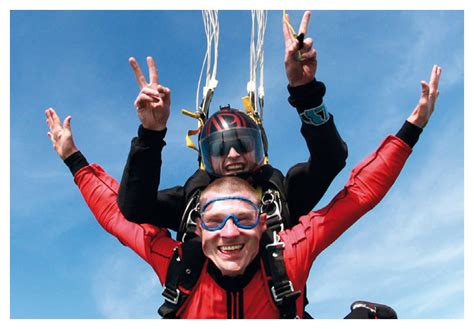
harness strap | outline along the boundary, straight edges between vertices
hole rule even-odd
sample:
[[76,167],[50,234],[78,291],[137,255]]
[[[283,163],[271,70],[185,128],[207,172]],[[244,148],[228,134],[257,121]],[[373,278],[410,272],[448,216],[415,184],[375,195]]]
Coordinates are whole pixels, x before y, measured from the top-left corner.
[[172,258],[169,265],[162,295],[165,301],[163,305],[158,309],[158,313],[164,318],[175,318],[178,311],[184,303],[199,279],[202,267],[205,261],[205,257],[202,250],[200,237],[196,237],[182,244],[181,248],[175,247]]
[[301,291],[295,291],[292,282],[288,277],[283,257],[284,242],[279,241],[276,231],[267,230],[262,237],[262,241],[265,247],[262,251],[262,255],[266,272],[269,273],[271,278],[268,283],[275,303],[280,311],[280,318],[287,319],[293,319],[297,317],[296,304],[297,298],[301,295]]
[[184,211],[179,230],[177,233],[177,240],[184,242],[193,238],[197,236],[195,233],[197,226],[196,222],[198,214],[199,201],[201,190],[197,189],[193,194],[189,200]]

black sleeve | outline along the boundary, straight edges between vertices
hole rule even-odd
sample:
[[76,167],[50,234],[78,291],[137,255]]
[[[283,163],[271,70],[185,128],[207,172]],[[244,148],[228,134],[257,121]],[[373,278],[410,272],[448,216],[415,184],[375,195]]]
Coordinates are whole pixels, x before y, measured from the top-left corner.
[[77,151],[64,160],[64,162],[67,166],[71,172],[73,176],[82,168],[89,165],[88,161],[80,151]]
[[[285,182],[286,195],[293,225],[297,223],[300,216],[306,214],[313,209],[320,200],[337,174],[344,168],[348,154],[347,146],[339,134],[334,122],[333,116],[329,113],[327,119],[323,124],[317,125],[310,124],[302,121],[301,132],[306,142],[310,155],[307,162],[297,164],[288,171]],[[326,89],[324,83],[314,80],[308,84],[294,88],[288,87],[290,94],[289,101],[292,106],[296,107],[299,114],[303,113],[305,110],[317,107],[323,104],[323,99]]]
[[180,186],[164,190],[157,192],[159,187],[162,161],[161,156],[162,149],[166,144],[164,140],[166,130],[158,132],[145,129],[140,125],[138,132],[138,137],[133,138],[127,162],[122,177],[118,197],[118,204],[124,216],[129,220],[136,223],[148,223],[157,226],[176,230],[179,224],[184,207],[185,200],[184,189]]
[[396,135],[397,137],[401,139],[406,143],[412,148],[414,147],[414,146],[417,142],[423,130],[423,129],[418,127],[407,121],[406,120]]

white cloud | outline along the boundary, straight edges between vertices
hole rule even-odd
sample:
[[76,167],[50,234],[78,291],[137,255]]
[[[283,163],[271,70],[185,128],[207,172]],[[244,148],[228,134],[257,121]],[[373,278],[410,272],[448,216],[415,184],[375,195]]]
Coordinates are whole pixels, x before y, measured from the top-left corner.
[[162,301],[161,293],[162,289],[157,276],[153,270],[140,258],[130,250],[120,247],[115,240],[109,251],[103,259],[99,260],[101,264],[93,275],[93,283],[91,287],[95,302],[100,313],[106,318],[158,318],[157,309],[161,305]]

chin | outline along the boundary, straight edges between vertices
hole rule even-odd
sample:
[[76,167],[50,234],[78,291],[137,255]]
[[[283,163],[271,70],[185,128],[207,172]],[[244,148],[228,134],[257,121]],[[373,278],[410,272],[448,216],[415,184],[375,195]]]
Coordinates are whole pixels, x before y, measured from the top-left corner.
[[240,268],[238,269],[221,269],[221,272],[224,276],[233,277],[243,274],[245,272]]
[[224,264],[221,263],[217,266],[221,272],[224,276],[234,277],[240,275],[244,273],[245,268],[240,265],[241,264],[230,263],[230,264],[227,262]]

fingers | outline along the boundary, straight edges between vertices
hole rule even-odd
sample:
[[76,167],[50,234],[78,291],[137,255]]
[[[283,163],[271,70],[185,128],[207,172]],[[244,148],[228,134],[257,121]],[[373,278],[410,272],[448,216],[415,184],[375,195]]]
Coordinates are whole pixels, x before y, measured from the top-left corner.
[[149,107],[151,103],[158,103],[162,101],[160,97],[152,96],[146,93],[140,93],[137,97],[135,101],[135,105],[136,109],[143,109]]
[[438,91],[439,81],[442,71],[441,67],[437,65],[434,65],[431,74],[429,86],[431,91],[436,93],[436,94],[440,93]]
[[61,123],[59,118],[53,108],[48,108],[45,112],[46,117],[48,126],[50,129],[51,130],[59,126],[61,127]]
[[316,59],[316,51],[314,48],[309,51],[305,52],[301,52],[299,59],[301,61],[315,61]]
[[171,100],[171,91],[169,88],[161,86],[159,86],[158,89],[159,92],[162,93],[162,98],[165,106],[170,106]]
[[53,144],[54,147],[55,141],[51,132],[47,132],[47,134],[49,138]]
[[159,99],[161,97],[160,90],[159,91],[160,85],[157,89],[159,90],[157,90],[153,88],[145,87],[141,90],[140,94],[144,94],[149,96],[153,98]]
[[64,121],[63,123],[63,127],[68,130],[71,131],[71,122],[72,118],[71,116],[67,116]]
[[147,62],[148,66],[150,83],[153,84],[158,84],[158,72],[154,61],[152,57],[150,56],[147,57]]
[[160,84],[157,88],[158,92],[164,94],[163,96],[170,94],[170,89],[161,85]]
[[288,42],[292,42],[293,40],[293,34],[288,24],[290,24],[289,14],[285,14],[285,15],[283,18],[283,33],[286,47],[287,46],[289,46]]
[[298,34],[302,34],[302,33],[306,35],[307,31],[307,27],[308,27],[311,15],[311,12],[306,10],[301,21]]
[[52,108],[49,108],[45,110],[46,121],[49,129],[51,130],[52,125],[52,121],[51,112]]
[[422,89],[422,95],[428,95],[428,94],[430,90],[430,88],[427,82],[423,80],[421,81],[420,82]]
[[141,89],[147,85],[147,82],[135,58],[131,57],[129,58],[129,62],[135,75],[137,83]]
[[311,49],[313,46],[313,39],[311,38],[305,38],[303,42],[303,46],[302,50],[311,50]]
[[55,147],[57,138],[61,136],[62,127],[60,123],[55,123],[56,118],[58,118],[56,114],[52,108],[48,108],[45,112],[47,118],[47,122],[49,129],[50,130],[46,133],[53,144],[54,148]]

